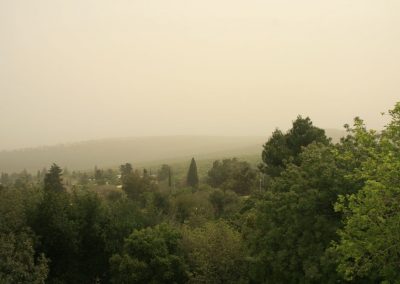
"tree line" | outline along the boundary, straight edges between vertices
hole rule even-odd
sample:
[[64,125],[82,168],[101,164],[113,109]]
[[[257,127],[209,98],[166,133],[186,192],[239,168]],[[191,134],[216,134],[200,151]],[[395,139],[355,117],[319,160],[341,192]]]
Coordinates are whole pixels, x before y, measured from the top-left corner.
[[136,169],[129,163],[120,166],[119,171],[95,168],[93,174],[70,172],[54,164],[49,170],[40,171],[34,176],[26,172],[10,175],[2,174],[0,188],[0,283],[400,283],[400,237],[400,102],[386,114],[391,119],[382,131],[368,129],[362,119],[356,117],[352,125],[345,125],[348,134],[338,143],[333,143],[325,134],[324,130],[314,126],[310,118],[297,117],[288,131],[275,130],[263,146],[261,156],[262,162],[256,169],[247,162],[234,158],[214,161],[205,178],[199,178],[195,158],[191,160],[184,183],[175,183],[173,167],[163,164],[156,173]]

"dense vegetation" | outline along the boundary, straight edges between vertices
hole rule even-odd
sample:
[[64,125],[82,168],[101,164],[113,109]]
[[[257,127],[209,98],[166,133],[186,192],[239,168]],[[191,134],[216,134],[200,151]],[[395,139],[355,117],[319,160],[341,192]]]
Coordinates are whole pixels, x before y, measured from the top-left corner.
[[183,175],[178,175],[173,166],[165,164],[156,171],[136,168],[128,162],[117,170],[96,168],[91,172],[71,172],[56,165],[32,175],[27,172],[0,175],[0,283],[400,283],[400,102],[388,113],[390,121],[382,132],[368,130],[361,118],[356,118],[352,126],[346,125],[347,136],[337,143],[333,143],[320,128],[316,127],[309,118],[298,117],[286,134],[277,129],[264,145],[259,166],[234,158],[214,161],[204,176],[198,174],[196,162],[193,158]]

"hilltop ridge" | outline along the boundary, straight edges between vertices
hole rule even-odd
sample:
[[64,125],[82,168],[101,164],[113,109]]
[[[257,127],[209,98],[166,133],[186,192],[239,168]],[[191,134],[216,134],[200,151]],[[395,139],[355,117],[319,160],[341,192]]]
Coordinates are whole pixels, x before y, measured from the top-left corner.
[[[39,147],[0,152],[0,172],[17,172],[25,169],[32,172],[48,166],[54,162],[73,170],[83,170],[90,169],[95,166],[104,167],[114,167],[126,162],[130,162],[138,164],[148,163],[153,161],[172,160],[179,160],[194,156],[201,158],[226,157],[246,155],[256,155],[261,152],[263,143],[267,142],[267,137],[257,136],[153,136],[149,137],[135,137],[113,138]],[[340,137],[344,135],[344,131],[327,129],[327,135],[337,141]]]

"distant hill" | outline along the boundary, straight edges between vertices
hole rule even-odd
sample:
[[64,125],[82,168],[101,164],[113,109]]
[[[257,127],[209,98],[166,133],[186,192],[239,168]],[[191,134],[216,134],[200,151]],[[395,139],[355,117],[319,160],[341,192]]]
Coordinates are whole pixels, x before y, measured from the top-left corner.
[[53,162],[72,170],[82,170],[91,169],[96,165],[99,167],[113,167],[128,162],[135,164],[142,164],[146,162],[166,160],[177,160],[191,156],[224,155],[253,154],[261,151],[261,147],[265,139],[262,137],[225,137],[203,136],[171,136],[169,137],[148,137],[109,139],[89,141],[62,145],[48,146],[44,147],[0,152],[0,172],[13,172],[25,169],[32,172],[49,166]]
[[[24,169],[33,172],[48,166],[54,162],[71,170],[86,170],[91,169],[95,166],[102,167],[115,167],[123,163],[129,162],[134,165],[147,164],[154,162],[168,161],[177,162],[194,156],[198,159],[208,159],[238,156],[253,156],[261,153],[263,143],[268,139],[265,137],[246,137],[200,136],[161,136],[159,137],[147,137],[121,138],[98,140],[67,144],[0,152],[0,172],[18,172]],[[344,131],[334,130],[327,130],[327,135],[337,140],[340,135]]]

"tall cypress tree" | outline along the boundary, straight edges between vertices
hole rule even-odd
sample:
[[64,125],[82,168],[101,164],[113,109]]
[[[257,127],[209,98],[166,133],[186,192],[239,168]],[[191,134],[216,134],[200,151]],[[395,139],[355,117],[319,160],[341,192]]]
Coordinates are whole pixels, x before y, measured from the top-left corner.
[[191,186],[192,187],[197,187],[197,186],[199,182],[197,170],[197,166],[194,158],[192,158],[191,162],[187,176],[187,185]]

